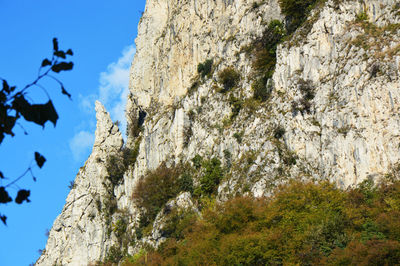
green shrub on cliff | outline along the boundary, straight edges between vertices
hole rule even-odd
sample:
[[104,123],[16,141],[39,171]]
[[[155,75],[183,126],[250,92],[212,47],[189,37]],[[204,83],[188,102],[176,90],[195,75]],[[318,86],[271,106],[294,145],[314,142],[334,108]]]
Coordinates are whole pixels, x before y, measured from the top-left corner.
[[137,205],[144,208],[146,211],[144,218],[142,221],[142,225],[146,225],[153,221],[158,213],[162,208],[168,201],[176,196],[179,192],[178,179],[180,172],[177,168],[170,168],[163,164],[154,170],[149,172],[146,176],[139,181],[133,193],[132,198]]
[[192,193],[193,191],[193,181],[189,171],[184,166],[180,165],[172,167],[167,167],[164,163],[156,169],[148,172],[138,183],[133,192],[132,199],[138,206],[144,208],[146,212],[143,216],[141,222],[141,227],[146,226],[154,221],[156,216],[162,209],[169,200],[174,198],[181,192],[186,191]]
[[239,73],[232,67],[227,67],[218,73],[218,77],[219,81],[223,86],[223,89],[220,91],[224,93],[230,90],[236,86],[240,80],[241,77]]
[[201,166],[202,166],[203,174],[201,178],[200,179],[200,184],[194,191],[195,196],[209,196],[215,193],[217,189],[219,184],[223,177],[223,170],[221,165],[221,161],[217,158],[213,157],[212,159],[208,160],[203,160]]
[[157,265],[397,265],[400,259],[400,181],[373,186],[370,181],[366,181],[356,188],[344,191],[327,182],[318,183],[293,181],[285,185],[280,186],[272,197],[264,198],[239,197],[203,210],[202,218],[185,224],[185,230],[179,230],[179,238],[171,238],[156,251],[151,252],[133,265],[142,265],[145,261],[157,263]]
[[198,73],[204,78],[206,76],[211,74],[212,67],[213,63],[213,59],[208,59],[202,63],[199,63],[197,69]]
[[253,82],[252,87],[254,94],[254,98],[261,101],[265,101],[268,99],[271,92],[270,88],[267,88],[268,79],[270,80],[275,70],[276,60],[276,50],[278,45],[283,39],[286,34],[283,24],[277,20],[272,20],[269,24],[265,30],[261,38],[255,41],[254,46],[254,53],[253,68],[258,78]]
[[280,7],[283,14],[285,14],[287,22],[287,28],[289,33],[294,31],[306,20],[308,15],[318,2],[322,2],[325,0],[279,0]]

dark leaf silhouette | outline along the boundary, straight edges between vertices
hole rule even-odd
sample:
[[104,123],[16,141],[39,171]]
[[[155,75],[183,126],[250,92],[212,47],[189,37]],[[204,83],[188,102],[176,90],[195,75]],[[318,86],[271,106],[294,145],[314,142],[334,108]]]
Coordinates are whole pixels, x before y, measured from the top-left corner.
[[44,59],[42,62],[41,66],[44,67],[50,65],[51,65],[51,63],[48,59]]
[[53,38],[53,47],[54,51],[58,51],[59,47],[58,49],[58,42],[57,38]]
[[12,103],[12,107],[17,113],[17,114],[21,113],[24,117],[24,114],[29,113],[31,105],[30,104],[24,97],[21,93],[14,98],[14,99]]
[[66,57],[66,56],[65,52],[60,50],[61,51],[58,51],[54,52],[54,55],[61,58],[65,59]]
[[3,90],[2,92],[1,90],[0,95],[0,103],[3,104],[7,99],[6,95]]
[[0,218],[2,222],[6,225],[8,225],[6,223],[7,217],[4,215],[0,215]]
[[36,162],[39,167],[39,168],[43,168],[42,167],[44,164],[46,160],[45,157],[40,154],[41,153],[35,152],[35,160]]
[[0,203],[7,203],[12,201],[12,200],[8,193],[5,189],[5,187],[0,187]]
[[12,130],[16,122],[17,118],[17,117],[10,116],[6,116],[2,122],[3,124],[3,129],[4,133],[8,134],[12,136],[14,136],[14,132],[13,134]]
[[73,63],[71,62],[63,62],[53,65],[51,69],[55,72],[58,73],[62,71],[67,71],[72,69],[73,67]]
[[[59,44],[57,38],[52,39],[53,50],[50,59],[44,58],[41,63],[37,78],[27,85],[22,88],[17,90],[16,86],[10,86],[5,79],[0,78],[0,145],[7,134],[8,135],[14,136],[13,129],[18,124],[22,129],[25,135],[28,134],[19,119],[23,117],[27,121],[32,122],[43,127],[49,120],[55,127],[58,120],[58,115],[46,89],[41,82],[46,79],[51,79],[57,82],[61,87],[61,93],[65,95],[71,99],[71,95],[64,87],[63,83],[56,78],[50,75],[50,71],[57,73],[70,70],[74,67],[72,62],[60,62],[61,60],[73,55],[72,49],[65,51],[59,49]],[[32,170],[32,166],[29,166],[27,170],[20,176],[13,179],[7,176],[7,178],[12,180],[6,185],[0,184],[0,204],[5,204],[13,201],[7,190],[12,185],[18,187],[16,183],[30,172],[33,181],[37,182]],[[29,90],[33,87],[41,87],[50,99],[46,102],[37,104],[35,99],[28,98]],[[29,202],[30,190],[20,189],[14,201],[18,204],[25,202]],[[35,151],[35,161],[39,168],[42,168],[47,159],[39,153]],[[6,225],[7,216],[0,214],[0,219]],[[7,179],[1,171],[0,171],[0,180]],[[46,70],[41,71],[46,66]]]
[[31,191],[22,189],[20,190],[19,190],[16,198],[15,201],[18,204],[22,204],[23,202],[24,201],[29,202],[31,201],[27,198],[30,196],[30,192]]
[[47,121],[51,121],[55,126],[58,119],[58,115],[51,100],[50,100],[45,104],[34,104],[32,105],[25,99],[23,95],[19,95],[14,99],[13,104],[13,108],[25,118],[25,120],[30,121],[43,126]]
[[3,90],[8,93],[10,92],[10,88],[6,80],[3,80]]
[[51,121],[56,127],[56,123],[58,119],[58,115],[51,100],[49,100],[46,104],[42,104],[32,105],[31,107],[32,115],[27,117],[29,118],[28,120],[26,116],[23,117],[29,121],[32,121],[38,124],[44,125],[46,121]]
[[68,96],[69,99],[71,99],[71,94],[66,91],[64,87],[65,86],[61,86],[61,88],[62,92],[61,90],[62,94],[63,94],[67,96]]

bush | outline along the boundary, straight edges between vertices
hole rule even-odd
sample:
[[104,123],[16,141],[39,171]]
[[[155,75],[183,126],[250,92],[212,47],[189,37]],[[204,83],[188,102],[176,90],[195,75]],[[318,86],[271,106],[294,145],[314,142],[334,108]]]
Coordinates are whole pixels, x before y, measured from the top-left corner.
[[198,80],[194,80],[192,84],[188,91],[189,94],[191,94],[198,89],[201,84],[202,83]]
[[183,143],[184,147],[187,147],[189,145],[190,141],[190,139],[193,135],[192,123],[191,125],[191,123],[185,127],[184,128],[184,133],[183,131],[184,139]]
[[122,252],[120,248],[116,246],[111,246],[106,255],[105,260],[106,263],[118,263],[123,257],[123,256]]
[[[400,182],[399,178],[376,185],[369,179],[355,188],[342,191],[333,184],[321,181],[320,183],[293,181],[278,187],[269,198],[238,197],[204,209],[201,218],[189,213],[188,215],[181,212],[171,212],[164,234],[170,237],[157,251],[148,252],[147,263],[158,265],[397,265],[400,260]],[[133,265],[142,265],[147,261],[143,259]]]
[[243,103],[243,101],[242,100],[235,97],[231,94],[229,97],[229,102],[231,106],[232,112],[231,116],[230,117],[231,120],[235,118],[239,113],[242,107]]
[[277,126],[274,130],[274,138],[279,139],[283,137],[286,131],[285,128],[284,128],[281,126]]
[[398,265],[400,260],[400,245],[399,241],[387,240],[371,240],[366,242],[356,241],[350,242],[348,246],[344,249],[336,248],[333,252],[328,258],[324,259],[325,265]]
[[117,185],[120,184],[123,179],[124,172],[126,171],[126,168],[123,161],[124,160],[117,155],[110,155],[107,160],[106,167],[108,175],[107,178],[111,183],[112,184],[112,188]]
[[[206,208],[201,219],[188,214],[186,223],[183,213],[172,213],[167,227],[168,235],[174,237],[163,244],[159,250],[148,254],[148,258],[157,261],[158,265],[397,265],[400,260],[400,222],[398,218],[400,214],[400,181],[396,180],[391,183],[383,183],[375,186],[368,180],[358,187],[344,191],[327,182],[319,183],[292,181],[277,188],[273,196],[266,198],[237,197],[212,208]],[[369,234],[369,239],[363,238]]]
[[356,21],[359,22],[367,21],[368,19],[368,15],[364,12],[362,12],[356,15]]
[[193,181],[192,177],[189,172],[184,172],[178,180],[178,183],[179,191],[183,191],[193,193],[194,188],[193,185]]
[[178,178],[180,174],[179,168],[168,168],[164,163],[156,169],[147,173],[145,177],[140,180],[134,190],[132,197],[135,203],[146,210],[146,213],[142,222],[142,226],[146,226],[153,221],[158,213],[169,200],[177,196],[179,192]]
[[278,44],[282,42],[283,38],[286,36],[286,32],[282,23],[278,20],[272,20],[264,31],[262,37],[255,41],[256,55],[256,60],[253,64],[253,66],[258,72],[265,73],[267,78],[272,77],[273,71],[275,67],[276,61],[276,51]]
[[279,0],[280,7],[282,12],[286,17],[287,23],[286,27],[289,33],[294,32],[306,19],[310,12],[318,2],[324,2],[324,0]]
[[187,233],[187,229],[191,227],[195,222],[197,218],[197,214],[194,212],[190,210],[184,210],[186,211],[178,210],[174,209],[167,217],[167,220],[162,230],[162,235],[165,237],[173,238],[178,240],[183,239],[185,234]]
[[278,45],[283,39],[286,34],[283,24],[278,20],[272,20],[269,24],[265,31],[263,33],[262,37],[255,41],[255,51],[254,56],[253,67],[258,77],[253,83],[252,86],[254,92],[253,97],[261,101],[266,101],[269,97],[271,92],[271,88],[267,88],[268,80],[271,79],[275,69],[276,61],[276,50]]
[[303,96],[306,100],[312,100],[315,96],[315,91],[311,81],[309,80],[306,81],[302,79],[301,78],[298,82],[298,87]]
[[114,224],[112,229],[115,234],[119,240],[125,233],[126,235],[127,223],[125,220],[125,219],[120,218],[122,219],[116,220],[118,221]]
[[199,63],[197,69],[198,73],[204,78],[206,76],[211,74],[212,67],[213,63],[213,61],[212,59],[208,59],[202,63]]
[[199,169],[201,167],[203,160],[203,159],[200,155],[196,154],[192,159],[193,167],[194,165],[195,169]]
[[243,134],[244,136],[244,131],[240,131],[242,132],[235,132],[233,135],[233,136],[237,141],[239,144],[242,142]]
[[241,78],[239,73],[232,67],[228,67],[218,73],[219,82],[223,85],[223,90],[220,92],[226,92],[233,88],[237,85]]
[[200,186],[195,190],[195,194],[197,194],[197,196],[203,195],[210,195],[215,193],[219,184],[223,177],[223,170],[221,166],[221,161],[215,157],[210,160],[204,161],[203,161],[202,165],[203,171],[203,175],[200,179]]
[[254,99],[264,102],[265,101],[270,97],[271,93],[271,91],[267,86],[269,78],[266,77],[268,76],[263,76],[265,77],[262,77],[253,82],[252,85],[253,95]]
[[140,137],[136,139],[134,146],[134,148],[132,149],[125,147],[123,148],[122,153],[123,160],[123,164],[125,168],[125,172],[129,166],[133,166],[136,162],[137,158],[139,154],[140,149],[141,137]]
[[261,5],[257,2],[253,2],[252,7],[252,9],[256,9]]
[[108,196],[104,198],[103,202],[101,202],[97,203],[98,209],[100,208],[101,211],[103,211],[103,214],[108,223],[109,221],[110,223],[111,216],[117,211],[118,207],[117,202],[114,195],[114,191],[109,191],[109,192]]
[[134,254],[133,256],[129,255],[124,258],[123,259],[121,264],[119,265],[124,266],[128,266],[133,265],[144,259],[144,262],[146,262],[147,253],[144,249],[140,249],[138,253]]
[[140,143],[141,141],[141,137],[136,139],[135,144],[133,150],[127,147],[123,147],[121,153],[117,154],[113,154],[108,157],[106,163],[106,168],[108,174],[106,178],[112,183],[110,189],[113,190],[115,186],[119,185],[123,180],[124,174],[130,165],[134,165],[136,161],[139,154]]
[[145,111],[141,110],[139,110],[139,112],[132,111],[127,113],[127,114],[129,118],[129,122],[127,125],[127,134],[131,137],[135,138],[138,137],[143,129],[143,124],[147,115],[147,114]]

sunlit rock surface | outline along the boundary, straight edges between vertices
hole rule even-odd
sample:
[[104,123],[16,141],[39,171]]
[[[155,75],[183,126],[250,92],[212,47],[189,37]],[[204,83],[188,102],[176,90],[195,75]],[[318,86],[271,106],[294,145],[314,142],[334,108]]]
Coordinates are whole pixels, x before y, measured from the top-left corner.
[[[248,53],[249,45],[261,35],[272,19],[284,20],[277,1],[271,0],[254,5],[256,1],[234,0],[148,0],[139,27],[136,43],[137,50],[130,73],[130,91],[126,110],[128,121],[132,126],[139,112],[146,114],[139,138],[129,133],[126,148],[140,147],[136,163],[127,169],[122,182],[109,191],[103,183],[106,175],[106,162],[109,155],[120,151],[123,144],[121,135],[100,104],[96,104],[98,123],[93,151],[85,165],[80,171],[62,212],[53,225],[45,251],[38,261],[37,265],[82,265],[104,259],[111,246],[118,246],[120,242],[112,228],[121,217],[125,218],[127,235],[133,235],[139,222],[141,210],[134,203],[133,192],[136,184],[146,173],[164,163],[171,166],[189,162],[197,154],[206,158],[219,157],[228,173],[218,189],[218,200],[224,200],[233,195],[246,194],[257,196],[268,195],[274,186],[294,177],[332,180],[344,188],[358,183],[367,178],[380,179],[399,159],[400,135],[399,28],[394,26],[400,22],[399,12],[396,0],[330,1],[313,11],[307,24],[278,46],[276,67],[272,80],[268,83],[272,90],[270,98],[261,104],[251,100],[254,71],[252,65],[253,55]],[[127,246],[129,255],[137,252],[144,241],[156,247],[165,239],[160,234],[164,217],[161,211],[156,219],[150,236]],[[218,72],[229,66],[235,68],[242,76],[238,86],[228,93],[220,93],[221,85],[218,81]],[[308,112],[299,112],[293,106],[302,99],[301,86],[307,86],[315,92]],[[107,220],[96,205],[98,201],[102,202],[112,195],[119,209]],[[202,80],[197,78],[197,65],[208,59],[213,59],[213,73]],[[171,206],[179,206],[180,202],[188,208],[195,208],[195,204],[187,192],[170,201]],[[365,13],[379,35],[368,35],[357,17]],[[241,111],[232,118],[232,96],[243,101]],[[196,80],[201,81],[190,89]]]

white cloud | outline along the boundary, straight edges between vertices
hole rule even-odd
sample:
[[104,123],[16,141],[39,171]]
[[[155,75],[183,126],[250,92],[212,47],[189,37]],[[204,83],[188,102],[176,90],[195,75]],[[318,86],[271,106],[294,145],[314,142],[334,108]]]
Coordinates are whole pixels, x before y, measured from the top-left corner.
[[129,46],[124,48],[122,55],[117,62],[110,63],[107,67],[107,71],[100,73],[100,79],[99,96],[100,100],[103,104],[107,104],[112,101],[119,97],[122,92],[128,87],[129,79],[129,71],[132,60],[136,50],[133,46]]
[[129,92],[129,74],[130,66],[134,56],[136,50],[133,46],[129,46],[124,48],[122,55],[117,61],[112,63],[107,66],[107,71],[100,74],[100,85],[99,90],[100,100],[106,107],[106,109],[111,113],[111,117],[114,121],[118,120],[120,123],[120,129],[123,134],[121,135],[125,136],[126,131],[126,127],[125,108],[126,104],[127,96]]
[[98,97],[96,94],[92,94],[85,96],[81,94],[78,95],[79,101],[79,107],[84,113],[89,114],[93,114],[95,109],[95,100],[99,98]]
[[119,101],[115,102],[110,111],[112,119],[115,121],[116,120],[120,121],[120,125],[119,128],[122,132],[123,134],[121,135],[125,136],[126,130],[126,124],[127,124],[125,116],[125,110],[126,102],[129,91],[128,86],[121,92],[120,96]]
[[71,151],[73,155],[73,157],[76,161],[80,161],[85,159],[87,159],[82,157],[87,156],[88,156],[89,152],[93,145],[94,141],[94,134],[84,130],[83,130],[81,131],[80,131],[70,140],[69,145]]
[[82,125],[78,128],[79,132],[70,140],[69,145],[75,160],[79,161],[85,159],[84,157],[88,155],[94,142],[94,134],[90,133],[95,123],[94,108],[95,99],[99,99],[109,112],[113,121],[119,120],[120,124],[120,129],[125,137],[126,126],[125,109],[127,97],[129,90],[129,72],[131,63],[136,50],[133,46],[128,46],[123,49],[121,57],[115,62],[109,64],[104,72],[100,73],[98,92],[87,95],[79,95],[79,106],[82,111],[92,117],[84,121],[84,125]]

